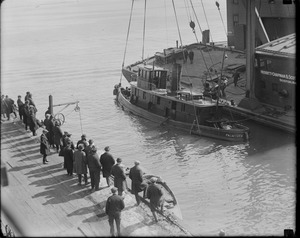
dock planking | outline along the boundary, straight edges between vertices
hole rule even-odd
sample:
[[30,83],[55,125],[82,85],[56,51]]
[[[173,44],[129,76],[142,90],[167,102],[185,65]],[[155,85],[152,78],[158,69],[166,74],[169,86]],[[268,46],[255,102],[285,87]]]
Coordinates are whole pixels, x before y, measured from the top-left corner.
[[[9,185],[1,188],[1,206],[7,206],[11,210],[21,223],[25,233],[18,235],[35,236],[109,236],[109,229],[108,218],[105,213],[105,206],[107,198],[111,195],[110,188],[106,186],[106,181],[101,175],[100,191],[90,193],[90,185],[77,186],[77,176],[70,177],[62,167],[63,158],[51,149],[52,153],[48,156],[49,164],[42,164],[42,157],[39,153],[39,137],[41,133],[41,129],[38,130],[38,136],[34,136],[30,133],[25,131],[20,121],[1,122],[1,159],[5,164],[7,169]],[[128,192],[124,197],[125,208],[122,213],[121,230],[123,236],[190,236],[190,234],[158,214],[159,222],[157,223],[153,222],[153,218],[149,207],[143,204],[137,207],[134,196]],[[11,226],[14,229],[14,226],[1,211],[1,219]],[[15,230],[18,236],[17,229]]]

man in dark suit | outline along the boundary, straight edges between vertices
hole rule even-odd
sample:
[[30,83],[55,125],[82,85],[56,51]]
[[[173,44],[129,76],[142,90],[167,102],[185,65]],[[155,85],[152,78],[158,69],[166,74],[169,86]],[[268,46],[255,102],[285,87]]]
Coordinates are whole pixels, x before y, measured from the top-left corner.
[[45,128],[42,132],[40,139],[40,152],[43,156],[43,164],[45,164],[49,162],[47,159],[47,155],[50,154],[50,146],[46,135],[48,132]]
[[104,148],[105,152],[105,153],[102,154],[100,158],[100,162],[102,166],[102,169],[103,177],[107,178],[106,179],[108,187],[109,186],[111,185],[110,178],[112,166],[115,164],[115,161],[113,157],[109,152],[111,147],[107,146]]
[[121,211],[124,209],[125,205],[122,197],[116,194],[118,190],[116,187],[111,188],[111,192],[114,194],[108,198],[106,203],[106,207],[105,211],[109,218],[108,221],[109,221],[110,229],[111,236],[114,236],[114,221],[115,219],[118,236],[121,236],[120,229],[121,215]]
[[99,157],[97,153],[97,148],[93,145],[89,151],[89,152],[87,155],[87,162],[90,174],[91,182],[91,192],[95,187],[95,191],[96,191],[100,190],[99,186],[100,180],[100,176],[101,166]]
[[121,158],[117,158],[117,164],[114,165],[111,170],[111,173],[114,177],[114,186],[118,188],[118,195],[122,196],[123,194],[123,192],[125,192],[127,188],[126,180],[125,169],[123,163],[122,165],[122,160]]
[[135,160],[134,165],[135,163],[134,167],[131,168],[129,173],[129,177],[132,181],[131,189],[134,194],[138,205],[140,204],[140,199],[138,193],[142,191],[145,191],[146,185],[147,187],[146,183],[143,182],[143,172],[139,165],[140,165],[140,162]]

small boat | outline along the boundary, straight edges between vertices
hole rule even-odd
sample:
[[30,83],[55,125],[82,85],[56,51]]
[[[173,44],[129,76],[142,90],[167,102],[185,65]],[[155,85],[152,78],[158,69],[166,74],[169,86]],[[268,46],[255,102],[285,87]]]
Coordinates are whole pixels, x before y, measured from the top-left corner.
[[[181,210],[178,202],[174,194],[170,188],[165,181],[164,182],[160,176],[144,173],[143,176],[145,183],[149,185],[151,183],[150,181],[153,177],[157,179],[157,180],[156,184],[162,189],[164,196],[165,201],[164,204],[164,210],[163,213],[160,209],[155,210],[162,215],[172,220],[181,219],[179,220],[183,220]],[[150,205],[149,199],[143,197],[143,196],[139,196],[141,200],[148,205]],[[125,170],[125,175],[126,173],[127,178],[129,178],[129,174],[130,168],[127,167]],[[111,174],[111,176],[112,181],[114,177]],[[130,188],[127,189],[131,192]],[[148,191],[145,191],[145,195],[146,193]]]
[[[167,184],[159,176],[148,174],[144,174],[143,177],[145,181],[149,184],[151,183],[150,181],[153,177],[157,179],[157,185],[162,189],[164,196],[165,200],[164,207],[166,210],[164,211],[166,214],[166,211],[176,217],[182,220],[182,215],[180,207],[176,198],[174,194]],[[156,211],[160,212],[159,210]]]

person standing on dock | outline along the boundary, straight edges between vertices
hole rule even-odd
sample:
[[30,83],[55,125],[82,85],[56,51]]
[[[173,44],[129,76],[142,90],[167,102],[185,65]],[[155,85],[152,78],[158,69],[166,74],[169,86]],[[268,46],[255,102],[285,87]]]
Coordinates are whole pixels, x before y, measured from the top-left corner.
[[74,167],[74,172],[77,173],[78,177],[78,185],[81,185],[82,178],[82,174],[84,177],[85,185],[89,184],[88,183],[87,174],[87,161],[85,152],[83,151],[84,147],[83,143],[78,145],[78,150],[75,151],[73,155]]
[[5,108],[7,119],[8,120],[10,120],[10,114],[13,113],[14,113],[15,117],[17,117],[16,113],[14,109],[14,100],[13,100],[6,95],[4,101]]
[[103,177],[107,178],[106,179],[107,185],[110,186],[111,186],[110,178],[111,174],[111,170],[113,166],[115,163],[115,161],[113,157],[109,152],[111,147],[107,146],[104,148],[105,152],[101,155],[100,160],[100,162],[102,166],[102,169]]
[[95,146],[94,143],[95,142],[91,139],[90,138],[88,142],[89,144],[85,149],[86,156],[88,156],[91,152],[92,147]]
[[[134,167],[131,168],[129,173],[129,177],[132,181],[131,189],[133,194],[134,194],[138,205],[140,204],[140,199],[138,193],[142,191],[145,193],[145,190],[147,186],[147,185],[143,180],[143,172],[139,165],[140,165],[140,161],[135,161],[134,163]],[[143,197],[145,197],[145,194],[144,195]]]
[[[64,149],[64,167],[66,168],[67,172],[68,175],[71,176],[73,175],[73,158],[74,150],[73,152],[74,147],[71,140],[69,139],[70,140],[66,140],[66,145]],[[72,146],[72,144],[73,145],[73,149]]]
[[97,153],[97,148],[93,145],[89,151],[89,152],[87,155],[87,162],[89,170],[91,181],[91,192],[95,187],[95,191],[96,191],[100,190],[99,186],[100,182],[100,176],[101,166],[99,157]]
[[37,121],[35,113],[36,111],[35,112],[35,107],[33,105],[29,105],[29,118],[28,116],[29,120],[28,119],[29,123],[29,127],[31,131],[33,134],[33,136],[37,136],[36,131],[39,127],[39,124],[38,126]]
[[18,109],[20,120],[24,121],[23,120],[24,110],[24,104],[21,99],[23,97],[19,95],[17,101]]
[[124,165],[121,164],[122,160],[121,158],[117,158],[117,164],[114,165],[111,170],[111,173],[114,177],[114,186],[118,188],[118,195],[122,196],[124,191],[126,191],[127,187],[126,181],[126,177],[124,169]]
[[235,72],[233,75],[234,86],[236,87],[237,85],[237,83],[240,78],[240,74],[236,71]]
[[157,178],[153,177],[150,180],[151,184],[148,186],[147,191],[147,198],[151,199],[150,200],[150,207],[153,215],[156,222],[158,222],[155,211],[156,209],[160,208],[161,212],[163,212],[164,198],[162,189],[156,184],[157,180]]
[[45,129],[43,129],[40,139],[40,152],[43,156],[43,164],[45,164],[49,162],[47,159],[47,155],[51,154],[50,153],[50,147],[46,134],[49,132]]
[[53,140],[53,129],[54,125],[53,122],[50,117],[51,116],[50,114],[46,114],[45,117],[44,121],[43,122],[44,125],[48,131],[47,135],[50,146],[53,146],[54,145]]
[[190,63],[193,64],[194,54],[195,53],[191,50],[190,50],[188,55],[190,60]]
[[110,232],[111,236],[115,236],[114,231],[114,220],[116,223],[116,225],[118,236],[121,236],[120,228],[121,218],[121,212],[125,207],[124,201],[122,197],[116,194],[118,190],[115,186],[111,189],[112,195],[107,199],[106,204],[105,212],[108,216],[108,219],[110,227]]
[[79,144],[83,144],[84,148],[83,151],[85,151],[85,149],[88,145],[87,138],[86,140],[86,136],[84,133],[81,137],[81,138],[77,143],[76,149],[77,148],[78,150],[78,146]]
[[61,129],[58,121],[55,121],[55,124],[53,128],[53,133],[54,143],[56,147],[57,153],[58,153],[61,148],[62,144],[62,139],[63,133]]

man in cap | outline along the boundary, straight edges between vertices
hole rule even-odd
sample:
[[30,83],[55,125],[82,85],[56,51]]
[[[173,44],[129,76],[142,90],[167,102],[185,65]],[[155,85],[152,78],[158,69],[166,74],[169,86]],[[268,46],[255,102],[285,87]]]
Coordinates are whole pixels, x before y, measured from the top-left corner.
[[124,169],[124,166],[121,164],[122,160],[121,158],[117,158],[117,164],[114,165],[111,170],[111,174],[114,176],[114,186],[118,188],[118,195],[122,196],[123,192],[126,191],[127,187],[126,181],[126,177]]
[[50,144],[49,144],[46,134],[49,132],[45,129],[43,129],[40,139],[40,152],[43,156],[43,164],[45,164],[49,162],[47,159],[47,155],[51,154],[50,153]]
[[95,187],[95,191],[99,191],[100,176],[101,166],[99,157],[97,153],[97,148],[93,145],[89,151],[89,152],[87,155],[87,162],[90,174],[91,182],[91,189],[92,191]]
[[92,147],[95,146],[94,143],[95,142],[91,139],[89,139],[88,143],[89,143],[87,147],[85,149],[86,156],[88,156],[91,152]]
[[115,236],[114,231],[114,220],[116,223],[116,225],[118,236],[121,236],[120,228],[121,218],[121,211],[124,209],[125,205],[122,197],[116,194],[118,190],[115,186],[111,189],[112,195],[107,200],[106,204],[106,208],[105,211],[109,218],[108,219],[110,227],[110,232],[111,236]]
[[108,187],[109,186],[111,186],[110,177],[112,168],[115,163],[115,161],[113,157],[109,152],[111,147],[107,146],[104,148],[105,152],[101,155],[100,160],[100,162],[102,166],[102,169],[103,177],[107,178],[106,179]]
[[78,146],[79,144],[83,144],[84,148],[83,151],[85,151],[85,149],[88,145],[86,135],[84,134],[82,134],[81,138],[77,143],[76,149],[78,149]]
[[158,222],[158,220],[155,213],[155,210],[159,208],[163,211],[164,200],[163,193],[162,189],[156,184],[157,178],[153,177],[150,180],[151,184],[148,186],[147,191],[147,198],[151,199],[150,200],[150,207],[153,215],[156,222]]
[[140,165],[140,161],[135,161],[134,163],[134,167],[131,168],[129,173],[129,177],[132,181],[131,189],[134,194],[138,205],[140,204],[140,199],[138,193],[145,190],[147,186],[145,182],[143,180],[143,172],[139,165]]

